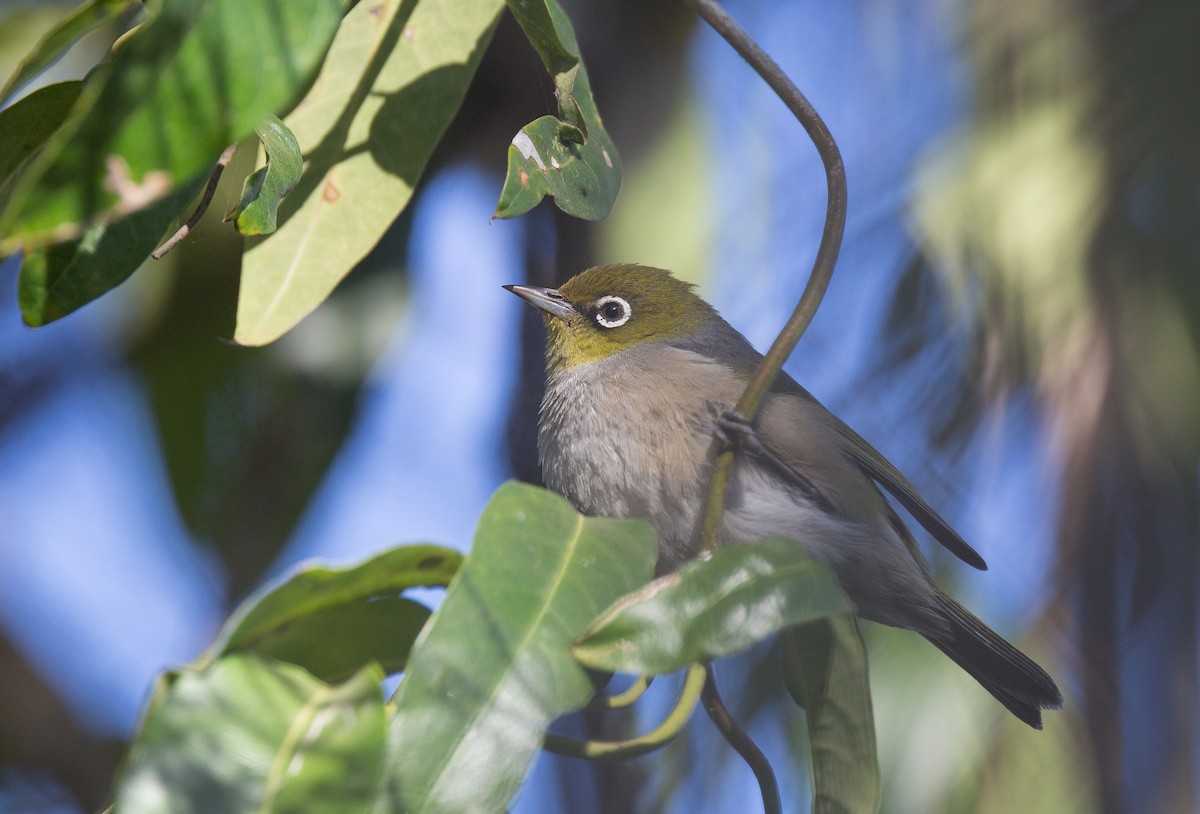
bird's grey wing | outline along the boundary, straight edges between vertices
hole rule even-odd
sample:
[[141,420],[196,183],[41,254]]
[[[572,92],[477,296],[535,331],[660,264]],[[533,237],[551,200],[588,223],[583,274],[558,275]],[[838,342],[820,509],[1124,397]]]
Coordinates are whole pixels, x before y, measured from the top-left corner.
[[784,373],[773,388],[778,392],[797,396],[809,402],[827,416],[829,421],[843,440],[843,449],[859,469],[894,496],[899,502],[938,542],[969,565],[980,570],[987,570],[986,562],[920,495],[910,481],[876,449],[851,428],[826,409],[810,394]]
[[835,417],[835,425],[846,443],[846,449],[852,459],[867,475],[880,484],[899,501],[910,514],[942,545],[969,565],[980,570],[987,570],[987,564],[980,554],[972,547],[920,496],[911,482],[880,453],[852,429]]

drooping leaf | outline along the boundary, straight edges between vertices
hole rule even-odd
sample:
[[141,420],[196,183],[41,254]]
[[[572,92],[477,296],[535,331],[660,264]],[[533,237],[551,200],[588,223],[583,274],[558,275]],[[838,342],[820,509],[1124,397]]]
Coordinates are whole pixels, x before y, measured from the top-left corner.
[[26,253],[20,278],[18,295],[23,319],[29,326],[40,326],[60,318],[93,300],[127,279],[162,241],[184,206],[198,191],[200,185],[197,181],[179,187],[148,205],[112,222],[95,224],[80,238],[31,249]]
[[724,656],[742,650],[783,628],[830,615],[849,612],[851,607],[830,570],[807,557],[793,541],[774,538],[750,545],[732,545],[719,548],[710,558],[686,564],[679,572],[661,578],[614,603],[577,642],[572,651],[583,664],[599,669],[635,673],[670,674],[693,662]]
[[276,231],[279,202],[298,184],[303,167],[303,156],[293,133],[276,116],[270,116],[255,129],[265,153],[265,165],[247,177],[239,204],[227,215],[226,220],[233,220],[237,231],[243,235],[263,235]]
[[286,120],[309,163],[301,182],[281,204],[278,231],[268,238],[252,240],[244,258],[234,340],[247,346],[271,343],[324,301],[338,283],[375,245],[408,202],[429,158],[458,108],[490,38],[504,0],[423,0],[419,3],[385,0],[358,4],[345,18],[312,91]]
[[86,0],[64,17],[47,32],[21,62],[0,91],[0,104],[4,103],[8,98],[43,70],[55,62],[76,42],[85,35],[113,21],[123,13],[140,5],[139,0]]
[[782,635],[784,681],[791,695],[806,710],[811,756],[811,771],[814,814],[869,814],[878,811],[881,801],[881,782],[877,754],[866,654],[856,618],[850,613],[815,620],[784,631]]
[[580,50],[569,19],[555,0],[508,0],[508,7],[530,42],[541,58],[548,72],[556,78],[568,74],[580,61]]
[[31,157],[60,126],[78,97],[83,85],[77,80],[49,85],[39,89],[0,111],[0,184],[4,184],[22,163]]
[[319,681],[300,668],[246,654],[224,656],[203,671],[184,670],[161,679],[116,787],[114,810],[120,814],[209,814],[213,812],[257,812],[261,814],[340,814],[347,811],[368,811],[374,802],[384,762],[386,731],[379,667],[366,667],[343,685],[330,686]]
[[620,188],[621,165],[615,146],[605,130],[594,100],[571,23],[556,0],[509,0],[509,6],[554,80],[559,115],[542,117],[521,128],[508,149],[506,179],[493,217],[512,218],[531,210],[547,194],[554,196],[556,206],[571,215],[588,220],[601,220],[610,213]]
[[530,486],[510,483],[499,488],[481,518],[470,557],[449,588],[444,601],[414,647],[407,673],[395,697],[396,713],[389,735],[393,765],[389,771],[393,808],[411,813],[501,810],[519,786],[541,744],[546,726],[555,718],[586,703],[594,690],[586,672],[568,655],[568,644],[606,604],[651,577],[656,547],[653,532],[645,522],[581,517],[562,497]]
[[33,163],[0,218],[0,254],[57,241],[55,230],[63,224],[89,224],[94,217],[135,208],[112,177],[116,165],[134,188],[141,188],[152,173],[164,179],[162,194],[210,167],[223,148],[249,134],[264,116],[288,108],[311,79],[339,24],[341,0],[297,0],[285,3],[246,3],[239,0],[156,3],[156,15],[91,75],[69,119]]
[[445,586],[462,563],[462,555],[451,549],[430,545],[409,545],[390,549],[354,567],[338,568],[308,565],[245,601],[234,614],[201,664],[234,652],[251,651],[301,666],[325,681],[339,680],[361,669],[367,662],[378,661],[389,674],[403,669],[413,641],[430,615],[426,607],[398,595],[404,590],[420,586]]

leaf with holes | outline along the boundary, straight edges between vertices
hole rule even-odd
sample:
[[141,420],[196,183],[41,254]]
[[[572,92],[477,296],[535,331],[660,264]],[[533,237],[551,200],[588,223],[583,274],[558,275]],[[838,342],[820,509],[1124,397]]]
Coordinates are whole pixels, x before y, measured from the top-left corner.
[[581,130],[552,116],[543,116],[521,129],[508,150],[508,171],[494,217],[512,218],[528,212],[547,195],[553,196],[558,207],[572,216],[587,220],[601,220],[610,213],[620,186],[620,167],[615,150],[607,136],[594,135],[586,140]]
[[514,218],[536,206],[545,195],[552,195],[561,211],[586,220],[601,220],[609,215],[621,187],[621,165],[615,146],[605,130],[594,100],[571,23],[556,0],[509,0],[509,6],[555,82],[558,116],[544,116],[521,128],[508,149],[506,179],[493,217]]

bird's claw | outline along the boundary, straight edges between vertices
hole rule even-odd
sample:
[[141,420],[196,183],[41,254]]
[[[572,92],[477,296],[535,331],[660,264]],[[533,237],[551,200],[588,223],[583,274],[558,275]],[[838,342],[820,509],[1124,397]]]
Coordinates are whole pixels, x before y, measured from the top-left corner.
[[739,447],[753,454],[757,454],[765,451],[755,429],[749,419],[740,412],[731,409],[721,412],[718,417],[715,433],[723,444],[730,447]]
[[764,462],[771,467],[806,498],[812,501],[827,511],[833,511],[829,503],[808,477],[787,463],[767,448],[762,442],[754,426],[746,416],[735,410],[724,410],[717,419],[716,436],[726,445],[740,449],[750,456]]

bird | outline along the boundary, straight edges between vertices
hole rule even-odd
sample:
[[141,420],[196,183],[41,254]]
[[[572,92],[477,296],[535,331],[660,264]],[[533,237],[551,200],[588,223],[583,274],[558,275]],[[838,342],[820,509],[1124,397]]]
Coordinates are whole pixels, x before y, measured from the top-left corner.
[[588,268],[556,289],[523,285],[503,286],[542,312],[546,328],[546,387],[538,418],[538,456],[545,486],[567,497],[582,514],[648,520],[658,537],[659,573],[668,573],[699,554],[699,524],[716,455],[731,442],[737,451],[719,537],[721,544],[784,537],[795,541],[808,556],[830,567],[860,618],[918,632],[973,677],[1018,719],[1041,730],[1043,710],[1062,706],[1062,694],[1046,671],[937,586],[910,530],[884,495],[885,489],[933,538],[971,566],[986,571],[984,559],[919,495],[912,483],[880,453],[788,375],[780,371],[753,423],[732,410],[763,356],[691,286],[665,270],[634,264],[611,264]]

